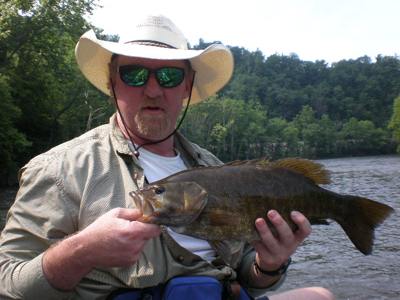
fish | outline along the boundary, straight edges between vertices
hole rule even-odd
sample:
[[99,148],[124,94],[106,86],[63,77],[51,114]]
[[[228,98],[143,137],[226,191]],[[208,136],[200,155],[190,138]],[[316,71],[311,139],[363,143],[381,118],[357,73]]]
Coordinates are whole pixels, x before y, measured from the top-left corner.
[[176,232],[215,242],[229,240],[252,242],[260,239],[254,223],[257,218],[264,218],[271,231],[277,233],[265,214],[270,210],[277,210],[294,232],[299,228],[290,218],[291,211],[298,211],[304,214],[312,225],[330,224],[332,220],[338,223],[358,250],[365,255],[371,254],[373,247],[375,229],[395,210],[390,206],[361,196],[336,193],[321,186],[330,183],[330,173],[320,164],[311,160],[300,158],[287,158],[274,161],[263,159],[236,161],[219,166],[199,167],[182,171],[148,185],[139,190],[130,193],[136,206],[143,214],[139,221],[172,227]]

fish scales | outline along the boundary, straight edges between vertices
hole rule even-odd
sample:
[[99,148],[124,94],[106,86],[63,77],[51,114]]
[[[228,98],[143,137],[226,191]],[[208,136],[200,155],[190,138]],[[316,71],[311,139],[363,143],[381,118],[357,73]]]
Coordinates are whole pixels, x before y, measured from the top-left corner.
[[[318,184],[329,183],[329,174],[320,164],[304,159],[291,158],[272,162],[263,160],[237,161],[223,166],[195,168],[175,174],[152,184],[140,191],[131,193],[138,208],[146,207],[147,211],[142,209],[144,216],[142,221],[176,227],[178,232],[213,241],[226,240],[243,240],[249,242],[259,239],[254,223],[257,218],[265,218],[267,211],[275,208],[295,231],[297,226],[290,219],[290,212],[294,210],[302,212],[313,224],[328,224],[327,220],[331,219],[339,223],[356,247],[364,254],[371,254],[375,227],[382,223],[394,210],[387,205],[361,197],[350,195],[342,195],[323,188]],[[270,222],[266,220],[273,232],[276,232]],[[183,216],[190,216],[183,221]]]
[[[232,168],[226,173],[227,169],[219,168],[204,170],[199,169],[195,172],[185,172],[168,182],[183,181],[192,181],[196,178],[196,182],[203,186],[207,186],[207,193],[212,196],[208,198],[208,203],[196,221],[188,225],[181,231],[201,238],[206,238],[210,240],[231,239],[240,239],[248,241],[258,239],[258,235],[254,229],[254,220],[261,217],[265,218],[266,212],[271,209],[277,209],[294,230],[296,226],[289,217],[291,210],[303,211],[311,221],[332,218],[336,215],[335,211],[345,209],[343,206],[336,204],[337,200],[331,193],[324,192],[310,180],[305,180],[302,175],[283,169],[255,169],[251,166],[238,166]],[[317,198],[319,205],[314,205]],[[212,184],[208,183],[212,178]],[[228,184],[222,184],[226,180]]]

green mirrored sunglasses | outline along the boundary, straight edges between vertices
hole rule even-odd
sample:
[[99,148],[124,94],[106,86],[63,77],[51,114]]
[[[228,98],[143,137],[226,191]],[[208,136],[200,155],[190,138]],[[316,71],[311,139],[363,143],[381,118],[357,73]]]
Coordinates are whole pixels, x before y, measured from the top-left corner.
[[135,87],[139,87],[144,86],[147,82],[151,73],[154,73],[157,81],[160,86],[164,88],[172,88],[177,86],[182,83],[185,73],[183,68],[175,67],[162,67],[154,70],[138,65],[125,65],[119,67],[119,71],[120,77],[123,82],[129,86]]

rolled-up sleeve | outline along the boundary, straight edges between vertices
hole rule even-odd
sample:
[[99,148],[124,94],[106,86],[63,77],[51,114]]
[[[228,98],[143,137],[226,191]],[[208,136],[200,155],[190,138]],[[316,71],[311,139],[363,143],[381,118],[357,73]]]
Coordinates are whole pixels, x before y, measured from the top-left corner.
[[55,175],[55,167],[54,162],[43,162],[39,164],[32,163],[24,168],[20,180],[20,187],[15,201],[7,215],[6,225],[0,237],[0,299],[69,299],[71,294],[54,289],[48,282],[43,274],[42,265],[43,253],[53,244],[75,231],[73,221],[71,217],[73,210],[64,199],[62,183]]

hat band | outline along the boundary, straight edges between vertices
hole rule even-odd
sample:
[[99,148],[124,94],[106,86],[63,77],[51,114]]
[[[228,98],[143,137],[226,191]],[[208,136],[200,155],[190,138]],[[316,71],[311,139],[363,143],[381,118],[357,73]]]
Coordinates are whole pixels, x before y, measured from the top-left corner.
[[125,42],[125,44],[138,44],[148,46],[153,46],[165,48],[178,49],[170,45],[163,43],[155,41],[149,40],[135,40],[133,41]]

